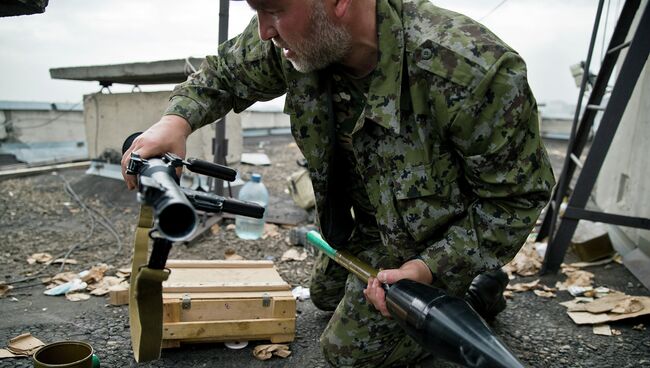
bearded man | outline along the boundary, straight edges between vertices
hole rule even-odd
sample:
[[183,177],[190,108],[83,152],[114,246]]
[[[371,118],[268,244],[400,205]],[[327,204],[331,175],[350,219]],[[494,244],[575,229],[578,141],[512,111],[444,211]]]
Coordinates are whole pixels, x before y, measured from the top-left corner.
[[[380,282],[392,283],[405,277],[441,288],[453,295],[464,296],[485,319],[493,317],[505,307],[502,292],[508,279],[499,269],[519,250],[548,199],[555,180],[539,135],[537,106],[527,82],[525,65],[520,56],[482,25],[462,15],[436,7],[427,0],[247,0],[257,14],[242,34],[219,46],[219,56],[209,56],[199,71],[175,88],[164,116],[135,141],[122,160],[123,169],[133,151],[145,158],[169,152],[184,156],[186,138],[191,132],[222,117],[231,110],[239,113],[255,102],[268,100],[286,94],[285,113],[290,114],[292,133],[306,159],[315,192],[319,223],[323,237],[337,249],[345,249],[382,271],[365,285],[321,254],[312,275],[311,292],[313,302],[322,309],[335,311],[320,340],[325,359],[334,366],[376,367],[406,365],[420,360],[426,353],[388,317]],[[135,188],[134,177],[125,175],[128,188]]]

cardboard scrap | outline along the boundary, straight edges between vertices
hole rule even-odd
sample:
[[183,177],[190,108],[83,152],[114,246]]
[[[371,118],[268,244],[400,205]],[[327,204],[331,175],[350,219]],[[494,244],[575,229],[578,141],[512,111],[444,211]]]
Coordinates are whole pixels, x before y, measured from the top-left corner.
[[612,336],[612,330],[608,324],[598,324],[593,326],[592,330],[594,334],[599,335],[608,336]]
[[119,268],[116,272],[116,276],[124,279],[129,278],[131,274],[131,270],[132,271],[130,267],[127,267],[123,268]]
[[46,253],[35,253],[28,257],[27,262],[28,264],[32,265],[36,263],[46,263],[50,262],[53,258],[52,254]]
[[105,264],[99,264],[94,266],[89,270],[87,274],[84,274],[81,278],[81,280],[89,284],[100,282],[104,277],[105,272],[111,267]]
[[128,282],[123,278],[112,276],[105,276],[99,283],[88,285],[87,289],[91,291],[90,294],[96,296],[103,296],[109,293],[112,287],[115,287],[121,285],[128,285]]
[[10,339],[8,345],[6,349],[15,355],[20,356],[31,356],[37,350],[41,347],[45,345],[42,341],[34,337],[28,332],[15,337]]
[[538,296],[548,298],[554,298],[556,289],[555,288],[551,288],[545,285],[541,284],[539,279],[526,283],[519,283],[511,285],[509,283],[506,288],[507,291],[515,292],[519,292],[532,291]]
[[0,297],[4,297],[13,287],[14,286],[3,284],[5,283],[0,283]]
[[74,293],[69,293],[65,295],[66,299],[73,302],[82,301],[84,301],[90,299],[90,294],[80,293],[72,292]]
[[78,261],[74,259],[71,259],[59,258],[52,261],[51,264],[62,264],[62,263],[75,265],[78,264]]
[[294,248],[291,248],[283,253],[282,258],[281,256],[281,261],[301,261],[307,258],[307,253],[304,251],[301,252]]
[[244,260],[245,258],[237,254],[236,254],[235,250],[231,248],[227,248],[224,253],[224,256],[225,260]]
[[551,292],[552,291],[537,290],[533,290],[534,293],[538,296],[546,298],[554,298],[556,297],[555,293]]
[[537,251],[534,242],[526,242],[524,245],[510,263],[504,266],[504,271],[508,273],[515,273],[521,276],[531,276],[538,273],[542,264],[542,258]]
[[273,355],[280,356],[282,359],[287,357],[292,353],[289,349],[288,345],[278,344],[267,344],[263,345],[259,345],[254,348],[253,353],[254,357],[259,360],[266,360],[270,359]]
[[25,355],[18,355],[14,354],[10,351],[6,349],[0,349],[0,359],[5,358],[11,358],[24,357],[28,357]]
[[563,282],[557,282],[556,286],[560,291],[568,290],[569,287],[574,286],[579,286],[583,287],[592,286],[594,274],[586,271],[581,270],[577,268],[564,265],[562,271],[568,278]]
[[[640,316],[650,314],[650,297],[632,296],[626,295],[622,293],[614,293],[587,303],[581,303],[575,300],[567,302],[559,303],[567,308],[567,312],[570,318],[577,324],[601,324]],[[620,311],[625,313],[617,313],[614,311]],[[638,309],[640,305],[643,309]]]
[[265,223],[264,226],[264,230],[263,234],[261,238],[264,240],[268,238],[277,238],[281,237],[281,233],[277,230],[279,229],[277,225],[269,223]]

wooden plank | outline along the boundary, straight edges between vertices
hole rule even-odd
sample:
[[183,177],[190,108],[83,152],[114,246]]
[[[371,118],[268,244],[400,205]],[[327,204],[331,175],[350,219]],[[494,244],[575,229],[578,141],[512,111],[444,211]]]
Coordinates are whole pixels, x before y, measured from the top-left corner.
[[187,292],[194,291],[199,292],[203,290],[198,290],[204,287],[203,291],[219,291],[225,290],[238,291],[243,291],[242,288],[249,288],[252,290],[258,290],[266,288],[269,290],[287,290],[291,288],[281,277],[275,268],[257,268],[253,269],[247,268],[180,268],[170,267],[171,273],[168,280],[163,283],[163,292]]
[[239,260],[235,261],[231,260],[187,260],[169,259],[165,265],[169,268],[273,268],[273,261],[261,260]]
[[78,162],[58,164],[17,169],[0,171],[0,180],[38,174],[56,170],[86,168],[90,166],[90,161],[81,161],[83,162]]
[[272,300],[268,306],[264,306],[261,298],[256,300],[246,299],[224,299],[192,300],[190,309],[181,309],[179,306],[183,303],[179,300],[172,300],[166,299],[164,305],[164,312],[168,309],[171,311],[173,307],[178,307],[173,311],[178,310],[179,314],[176,319],[165,320],[165,322],[179,322],[241,320],[250,319],[291,318],[295,318],[295,301],[292,297],[276,300]]
[[169,323],[163,325],[163,339],[168,340],[192,340],[196,341],[200,340],[221,341],[244,340],[259,340],[270,339],[276,335],[295,335],[295,318],[286,318],[282,319],[261,319],[226,321],[210,321]]
[[192,299],[249,299],[247,300],[256,299],[261,299],[266,294],[272,298],[283,297],[293,298],[291,292],[287,290],[278,291],[256,290],[251,290],[247,289],[246,291],[223,291],[218,293],[208,292],[194,292],[190,293],[182,292],[169,292],[165,291],[163,294],[163,299],[174,299],[181,300],[185,294],[189,294]]
[[129,289],[126,287],[123,288],[110,290],[109,293],[109,304],[117,306],[122,305],[128,305],[129,303]]
[[177,322],[181,322],[181,305],[180,301],[176,300],[163,299],[163,324],[168,323]]
[[251,284],[245,283],[231,284],[216,283],[212,284],[206,284],[197,286],[190,284],[176,284],[173,286],[164,286],[164,293],[178,293],[185,292],[183,293],[206,292],[233,292],[256,291],[275,291],[290,290],[290,285],[283,283],[279,283]]

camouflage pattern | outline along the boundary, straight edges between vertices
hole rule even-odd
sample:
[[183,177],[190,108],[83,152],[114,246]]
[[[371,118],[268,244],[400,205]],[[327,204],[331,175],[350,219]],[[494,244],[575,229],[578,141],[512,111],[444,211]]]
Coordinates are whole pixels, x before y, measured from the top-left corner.
[[[416,256],[424,260],[432,271],[435,285],[462,296],[475,275],[501,266],[515,255],[534,225],[554,186],[553,174],[539,135],[537,106],[526,79],[526,67],[520,56],[483,26],[462,15],[435,7],[427,0],[377,0],[379,60],[365,101],[350,101],[364,106],[353,132],[350,146],[372,207],[380,241],[357,242],[350,223],[350,201],[346,200],[344,185],[330,185],[341,180],[336,174],[334,143],[326,83],[331,77],[328,71],[304,74],[297,72],[270,42],[260,42],[255,18],[242,34],[219,47],[219,57],[208,57],[200,70],[175,89],[167,113],[184,116],[195,130],[234,109],[238,113],[257,100],[267,100],[287,93],[285,111],[290,115],[292,132],[308,163],[323,235],[335,248],[356,250],[356,255],[377,268],[395,268]],[[400,364],[400,354],[415,360],[420,352],[390,321],[384,319],[364,301],[360,283],[348,277],[345,294],[321,339],[326,357],[333,365],[379,365]],[[311,287],[316,301],[321,290],[331,292],[319,302],[332,308],[342,291],[340,274],[337,292],[332,285],[318,283],[328,271],[336,275],[336,268],[320,262]]]

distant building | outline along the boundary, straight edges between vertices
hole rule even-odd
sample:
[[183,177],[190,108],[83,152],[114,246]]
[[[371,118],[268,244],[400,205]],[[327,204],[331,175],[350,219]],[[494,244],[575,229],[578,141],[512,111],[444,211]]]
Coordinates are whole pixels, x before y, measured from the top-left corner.
[[62,103],[11,101],[0,101],[0,153],[4,158],[1,162],[9,162],[42,163],[83,159],[89,157],[85,141],[85,128],[83,116],[83,107],[81,102],[76,104]]

